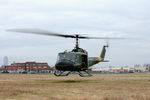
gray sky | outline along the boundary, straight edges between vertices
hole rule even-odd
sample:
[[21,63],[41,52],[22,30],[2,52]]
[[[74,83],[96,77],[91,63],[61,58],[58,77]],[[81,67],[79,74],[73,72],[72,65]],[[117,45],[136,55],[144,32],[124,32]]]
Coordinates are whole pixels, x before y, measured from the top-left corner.
[[[54,37],[50,37],[38,35],[18,33],[14,33],[6,32],[5,29],[20,28],[38,28],[50,31],[55,32],[66,34],[81,34],[89,36],[94,36],[125,37],[144,37],[149,38],[150,34],[150,0],[0,0],[0,65],[3,65],[3,56],[8,56],[9,60],[9,63],[16,62],[34,61],[41,62],[48,62],[50,66],[55,64],[57,58],[57,54],[65,50],[71,50],[74,46],[75,40]],[[110,65],[119,66],[150,63],[150,40],[146,40],[109,40],[110,48],[108,48],[106,58],[111,61],[105,65]],[[88,51],[89,56],[99,56],[103,45],[106,44],[106,40],[80,40],[80,46]],[[101,66],[104,64],[99,64],[96,66]]]

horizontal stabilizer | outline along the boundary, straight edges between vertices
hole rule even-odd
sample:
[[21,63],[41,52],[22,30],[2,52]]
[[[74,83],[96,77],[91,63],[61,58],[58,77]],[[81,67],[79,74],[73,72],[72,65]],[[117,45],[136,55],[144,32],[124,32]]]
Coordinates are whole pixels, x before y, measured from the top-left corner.
[[109,62],[109,60],[102,60],[104,61],[100,61],[103,62]]

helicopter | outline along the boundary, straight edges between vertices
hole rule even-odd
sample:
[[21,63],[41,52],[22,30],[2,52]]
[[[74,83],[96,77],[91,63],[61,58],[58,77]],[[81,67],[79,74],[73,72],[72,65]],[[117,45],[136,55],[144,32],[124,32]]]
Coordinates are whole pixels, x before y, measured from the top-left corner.
[[58,55],[57,60],[55,65],[56,71],[54,73],[55,76],[67,76],[71,73],[77,73],[82,77],[88,77],[93,75],[88,71],[90,71],[90,67],[101,62],[109,62],[109,61],[104,59],[105,57],[106,52],[106,48],[110,47],[108,45],[108,44],[103,46],[100,56],[96,57],[88,57],[88,52],[85,50],[79,47],[79,39],[121,39],[123,38],[119,38],[111,37],[112,38],[104,37],[92,37],[82,36],[78,34],[72,35],[63,34],[59,34],[43,30],[35,29],[10,29],[6,31],[13,32],[15,32],[28,33],[42,35],[53,36],[67,38],[74,38],[76,41],[75,47],[74,49],[70,51],[66,51],[58,53]]

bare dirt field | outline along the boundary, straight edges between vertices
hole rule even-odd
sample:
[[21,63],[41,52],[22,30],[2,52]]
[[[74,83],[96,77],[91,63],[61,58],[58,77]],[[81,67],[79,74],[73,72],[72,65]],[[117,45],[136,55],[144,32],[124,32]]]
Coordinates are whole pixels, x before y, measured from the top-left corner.
[[53,75],[49,74],[0,74],[0,100],[150,100],[150,74],[146,73],[144,74],[95,74],[91,77],[84,77],[84,78],[77,75],[72,75],[65,77],[57,77]]

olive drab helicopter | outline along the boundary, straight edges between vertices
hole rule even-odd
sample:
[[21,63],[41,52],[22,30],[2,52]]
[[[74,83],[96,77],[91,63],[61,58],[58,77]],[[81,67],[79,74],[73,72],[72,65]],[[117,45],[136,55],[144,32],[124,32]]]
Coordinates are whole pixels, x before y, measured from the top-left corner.
[[88,57],[88,52],[85,50],[79,47],[79,39],[120,39],[122,38],[117,38],[111,37],[113,38],[99,37],[89,37],[78,35],[79,34],[74,35],[58,34],[47,31],[36,29],[10,29],[6,31],[15,32],[30,33],[35,34],[51,36],[54,36],[68,38],[75,38],[76,42],[75,47],[72,51],[66,51],[58,53],[58,56],[57,61],[55,65],[56,71],[54,73],[55,76],[67,76],[71,73],[75,72],[79,74],[81,77],[92,76],[89,72],[89,68],[94,65],[100,62],[109,62],[106,60],[104,60],[106,51],[106,49],[108,46],[109,45],[104,45],[101,52],[100,56],[96,57]]

